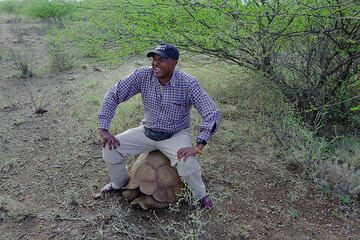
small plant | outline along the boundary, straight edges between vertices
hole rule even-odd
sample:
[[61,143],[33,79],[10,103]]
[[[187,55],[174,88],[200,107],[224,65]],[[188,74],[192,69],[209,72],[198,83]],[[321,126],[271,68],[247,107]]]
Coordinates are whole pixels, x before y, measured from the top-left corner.
[[175,212],[179,212],[181,211],[180,207],[182,202],[186,203],[195,208],[199,207],[199,201],[193,197],[193,194],[191,190],[187,186],[184,182],[185,186],[182,190],[181,195],[178,201],[169,205],[169,210]]
[[[30,98],[33,108],[34,113],[39,114],[43,114],[47,112],[48,111],[44,108],[44,104],[43,104],[46,94],[46,92],[40,91],[40,89],[35,90],[34,88],[34,84],[32,83],[31,79],[24,79],[24,82],[23,82],[26,86],[28,88],[26,88]],[[40,95],[40,96],[38,95],[39,93]]]
[[249,231],[249,227],[245,225],[241,225],[238,229],[238,234],[237,234],[240,239],[249,239],[250,235]]
[[331,212],[331,216],[332,216],[337,219],[340,220],[344,220],[344,215],[336,209],[335,209]]
[[24,41],[24,36],[27,35],[27,31],[23,28],[21,26],[19,27],[12,27],[10,28],[10,32],[13,34],[16,39],[16,42],[19,43],[23,43]]
[[345,195],[341,197],[341,203],[344,205],[349,205],[350,203],[350,197],[347,195]]
[[0,199],[0,209],[4,209],[4,208],[8,203],[7,197],[6,199],[4,196],[1,196]]
[[291,209],[289,212],[291,218],[293,219],[297,219],[299,216],[299,212],[295,209]]
[[34,75],[33,71],[34,71],[35,56],[34,51],[32,48],[27,47],[25,48],[10,49],[9,52],[10,58],[13,60],[17,70],[21,73],[21,78],[32,78]]
[[23,118],[17,117],[14,119],[13,125],[16,126],[18,126],[26,122],[25,121]]
[[71,205],[75,206],[80,204],[82,202],[80,198],[80,194],[76,191],[72,189],[68,190],[67,190],[64,195],[65,197],[65,202],[67,205]]
[[104,232],[102,228],[103,227],[101,227],[97,229],[93,238],[95,240],[99,240],[104,239]]
[[197,210],[190,213],[187,217],[185,221],[180,221],[170,220],[169,222],[159,221],[158,228],[161,232],[161,238],[172,239],[199,239],[205,232],[204,228],[207,222],[203,217],[204,211]]

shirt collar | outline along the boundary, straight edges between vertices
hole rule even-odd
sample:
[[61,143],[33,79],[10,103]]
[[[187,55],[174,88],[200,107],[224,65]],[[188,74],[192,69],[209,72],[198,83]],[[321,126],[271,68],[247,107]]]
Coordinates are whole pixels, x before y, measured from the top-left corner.
[[176,85],[178,81],[178,76],[177,78],[178,73],[178,69],[176,68],[175,68],[172,76],[169,83],[170,86],[174,86]]

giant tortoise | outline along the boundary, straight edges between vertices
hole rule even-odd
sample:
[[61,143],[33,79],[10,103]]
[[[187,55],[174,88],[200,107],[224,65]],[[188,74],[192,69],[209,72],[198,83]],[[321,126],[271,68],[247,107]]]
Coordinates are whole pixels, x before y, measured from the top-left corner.
[[134,163],[130,171],[130,180],[128,184],[123,187],[123,196],[130,201],[132,205],[139,205],[146,210],[150,208],[163,208],[168,206],[169,204],[178,200],[184,185],[175,169],[170,166],[170,161],[161,151],[158,150],[147,153],[141,154]]

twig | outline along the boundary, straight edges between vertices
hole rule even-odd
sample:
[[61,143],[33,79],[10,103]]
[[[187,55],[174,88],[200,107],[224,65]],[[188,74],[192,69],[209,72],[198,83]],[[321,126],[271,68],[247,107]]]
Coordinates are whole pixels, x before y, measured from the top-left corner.
[[58,232],[54,234],[49,237],[49,239],[51,239],[55,237],[61,233],[62,232]]
[[26,237],[26,234],[21,235],[19,238],[16,239],[18,240],[22,239],[25,235]]
[[82,167],[84,167],[85,164],[91,160],[90,158],[86,160],[82,163]]
[[0,179],[8,179],[10,177],[7,175],[0,175]]
[[92,221],[95,219],[83,218],[79,218],[67,217],[55,216],[55,220],[62,221],[83,221],[88,222],[93,224],[96,222]]

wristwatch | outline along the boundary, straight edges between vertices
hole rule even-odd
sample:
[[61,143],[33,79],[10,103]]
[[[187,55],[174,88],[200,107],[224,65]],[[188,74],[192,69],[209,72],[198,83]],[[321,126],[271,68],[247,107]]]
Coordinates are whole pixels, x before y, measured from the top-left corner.
[[204,146],[208,143],[204,140],[200,138],[197,138],[196,140],[196,144],[202,144]]

